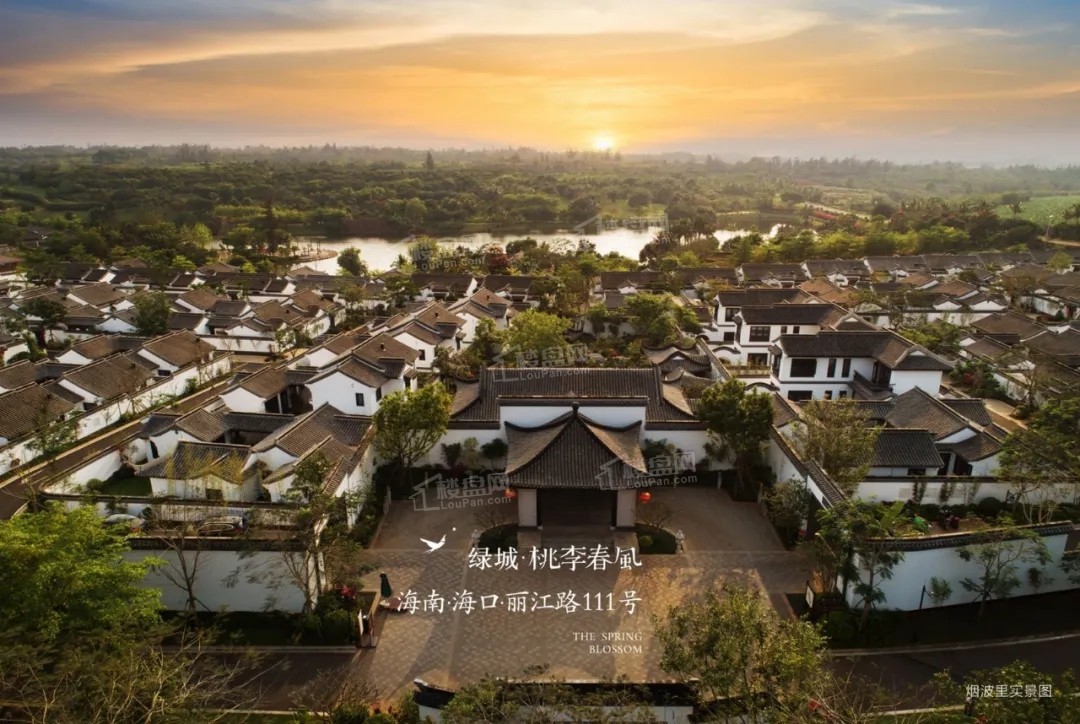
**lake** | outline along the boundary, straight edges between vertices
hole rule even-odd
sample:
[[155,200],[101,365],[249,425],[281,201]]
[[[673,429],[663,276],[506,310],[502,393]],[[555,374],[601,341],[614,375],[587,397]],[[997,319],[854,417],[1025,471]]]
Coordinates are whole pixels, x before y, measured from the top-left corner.
[[[573,247],[579,239],[586,239],[594,243],[599,254],[605,255],[613,251],[636,260],[641,250],[654,236],[657,229],[637,229],[619,228],[592,234],[570,232],[550,234],[527,233],[507,234],[478,233],[454,237],[439,238],[447,247],[462,246],[473,248],[481,248],[489,244],[504,245],[510,241],[530,237],[540,242],[561,243]],[[340,251],[353,246],[359,249],[363,260],[371,270],[389,270],[398,255],[407,253],[407,244],[401,240],[356,237],[336,240],[300,239],[300,245],[308,243],[324,250]],[[336,274],[338,270],[336,257],[304,264],[325,273]],[[713,234],[722,244],[730,239],[751,232],[719,230]],[[779,227],[773,227],[769,236],[775,235]]]

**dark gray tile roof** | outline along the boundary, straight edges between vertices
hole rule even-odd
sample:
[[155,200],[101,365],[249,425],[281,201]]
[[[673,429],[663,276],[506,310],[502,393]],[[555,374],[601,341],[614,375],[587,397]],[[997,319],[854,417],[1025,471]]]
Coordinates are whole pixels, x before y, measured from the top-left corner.
[[199,286],[179,296],[177,300],[186,302],[191,305],[200,310],[207,311],[213,309],[218,302],[229,302],[228,298],[221,295],[205,286]]
[[981,399],[969,398],[940,398],[940,402],[967,419],[983,426],[989,426],[994,424],[992,419],[986,407],[985,401]]
[[804,265],[813,276],[823,276],[837,272],[849,276],[868,276],[870,271],[861,259],[840,259],[811,259],[805,260]]
[[418,322],[414,321],[398,327],[393,330],[394,335],[405,333],[427,344],[436,345],[443,341],[444,337],[436,331]]
[[1024,340],[1024,345],[1041,353],[1058,358],[1063,363],[1074,367],[1080,365],[1080,331],[1070,328],[1063,332],[1056,333],[1049,331]]
[[866,256],[865,261],[873,272],[884,271],[902,270],[907,271],[926,268],[926,264],[925,259],[921,256]]
[[454,404],[452,423],[462,423],[458,427],[467,427],[469,422],[498,422],[500,402],[516,404],[556,404],[577,401],[584,403],[646,405],[646,424],[671,423],[700,427],[678,387],[663,384],[660,368],[548,368],[484,368],[476,385],[459,385]]
[[885,422],[893,407],[892,401],[878,400],[856,400],[857,407],[866,417],[868,422]]
[[265,400],[278,394],[288,387],[285,368],[278,366],[266,367],[241,381],[239,387]]
[[192,332],[187,330],[178,330],[147,342],[143,345],[143,349],[171,364],[181,368],[210,359],[214,353],[215,349]]
[[[912,343],[889,331],[883,330],[853,331],[840,331],[824,330],[815,335],[781,335],[777,344],[788,356],[795,357],[841,358],[846,357],[874,358],[893,369],[948,370],[952,368],[951,364],[920,346]],[[906,359],[914,356],[918,359]]]
[[464,294],[472,283],[474,278],[470,274],[436,273],[413,272],[411,279],[418,289],[429,287],[434,290],[447,291],[456,294]]
[[744,306],[741,310],[742,319],[748,324],[755,325],[790,325],[811,324],[822,325],[829,324],[842,318],[846,315],[846,310],[827,303],[800,304],[782,303],[766,306]]
[[506,275],[490,274],[485,276],[481,284],[482,287],[493,292],[506,290],[512,293],[527,293],[533,284],[535,277],[524,275]]
[[998,439],[983,431],[978,431],[975,435],[965,440],[942,447],[942,449],[951,450],[968,462],[982,460],[999,452],[1002,448],[1002,440]]
[[188,313],[174,312],[170,314],[167,324],[169,330],[193,330],[199,327],[205,318],[203,314],[197,313]]
[[72,345],[71,350],[76,352],[85,357],[92,360],[107,356],[116,352],[136,349],[150,341],[149,337],[137,337],[118,335],[100,335],[82,341]]
[[814,297],[797,288],[780,289],[776,288],[755,288],[750,289],[726,290],[718,292],[717,298],[722,306],[727,307],[760,306],[775,304],[786,302],[795,303],[812,301]]
[[140,437],[147,438],[155,436],[171,428],[174,424],[181,416],[178,414],[156,412],[149,415],[143,423],[140,433]]
[[669,347],[664,349],[655,350],[651,349],[645,351],[646,355],[651,363],[659,367],[667,375],[677,370],[681,370],[695,374],[707,374],[711,369],[710,359],[703,353],[678,349],[674,347]]
[[482,316],[494,319],[501,319],[506,317],[510,306],[510,301],[494,293],[487,289],[481,288],[468,298],[452,305],[451,310],[456,313],[468,313],[478,317]]
[[933,435],[924,430],[883,429],[875,441],[873,467],[924,468],[940,468],[944,463],[934,443]]
[[899,428],[917,428],[930,431],[936,439],[947,437],[967,427],[967,420],[951,408],[919,388],[914,388],[893,399],[892,408],[886,419],[891,426]]
[[64,379],[102,399],[106,400],[135,392],[143,388],[149,379],[154,376],[153,365],[132,352],[128,352],[101,359],[70,371],[64,374]]
[[996,359],[1008,353],[1011,347],[995,340],[990,337],[984,337],[978,339],[971,344],[963,346],[963,349],[974,355],[991,359]]
[[147,477],[178,480],[195,480],[212,475],[235,484],[242,484],[244,479],[243,467],[249,455],[249,448],[245,445],[229,445],[212,443],[181,441],[171,456],[150,463],[139,468],[140,474]]
[[88,304],[96,306],[106,306],[117,302],[125,298],[125,295],[113,288],[111,284],[104,282],[100,282],[71,288],[71,293]]
[[4,367],[0,368],[0,387],[10,390],[38,381],[38,368],[28,360],[24,359]]
[[804,281],[808,278],[806,272],[800,264],[790,263],[747,263],[738,267],[745,281],[755,281],[764,279],[771,276],[781,279],[793,279],[797,281]]
[[971,327],[987,335],[996,336],[1016,337],[1023,339],[1039,334],[1045,331],[1044,327],[1025,317],[1014,312],[993,313],[971,323]]
[[657,271],[609,271],[599,273],[601,289],[608,290],[616,290],[627,284],[631,284],[639,288],[652,287],[662,282],[662,274]]
[[523,428],[507,423],[508,451],[506,473],[508,486],[526,488],[579,488],[586,489],[630,487],[635,482],[627,478],[625,466],[644,475],[648,471],[640,447],[640,423],[620,428],[603,426],[577,413],[576,409],[541,427]]
[[694,284],[705,281],[721,280],[733,284],[737,283],[738,277],[736,269],[732,267],[681,267],[674,272],[684,284]]
[[780,428],[800,418],[799,414],[791,405],[788,401],[775,392],[770,392],[770,402],[773,409],[773,424],[775,428]]
[[271,433],[289,424],[295,419],[294,415],[266,413],[243,413],[230,411],[222,413],[221,418],[227,429],[244,432]]
[[75,410],[75,404],[50,391],[41,385],[31,383],[0,395],[0,435],[10,441],[31,433],[41,422],[50,423]]
[[286,427],[278,429],[275,433],[253,446],[254,450],[266,450],[276,446],[297,457],[301,457],[322,443],[330,435],[341,444],[352,447],[357,446],[371,425],[371,418],[352,415],[346,415],[330,405],[326,403],[318,409],[297,419]]
[[214,303],[211,309],[214,315],[227,316],[236,316],[241,315],[248,306],[247,302],[241,301],[236,301],[228,299],[223,299]]
[[176,428],[193,436],[198,440],[205,442],[213,442],[224,436],[228,428],[219,415],[203,409],[199,409],[185,415],[177,420],[175,424]]

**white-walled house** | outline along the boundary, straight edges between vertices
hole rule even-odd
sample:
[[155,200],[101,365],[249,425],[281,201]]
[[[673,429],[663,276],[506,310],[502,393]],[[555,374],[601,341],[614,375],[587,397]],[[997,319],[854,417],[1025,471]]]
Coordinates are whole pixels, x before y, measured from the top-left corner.
[[447,309],[463,320],[461,340],[463,344],[468,345],[473,341],[477,324],[484,319],[492,320],[497,330],[505,330],[515,313],[515,309],[509,300],[482,287],[470,296],[452,304]]
[[184,441],[178,443],[171,455],[159,459],[140,468],[140,475],[150,478],[153,496],[192,499],[218,500],[227,502],[255,500],[257,488],[256,471],[251,467],[252,458],[248,446]]
[[422,309],[387,323],[387,333],[418,352],[414,365],[420,369],[431,370],[435,359],[435,349],[442,347],[454,352],[461,349],[462,341],[465,336],[466,319],[453,313],[439,302],[431,302]]
[[740,312],[744,306],[764,306],[784,303],[793,304],[813,303],[819,300],[796,288],[788,288],[778,289],[752,288],[750,289],[735,289],[718,292],[714,300],[715,308],[714,324],[715,330],[709,337],[710,341],[729,343],[737,343]]
[[[606,368],[484,369],[476,383],[458,383],[450,423],[440,443],[446,445],[475,438],[480,446],[499,438],[508,443],[507,482],[517,493],[518,525],[530,529],[557,528],[562,525],[587,525],[599,532],[633,526],[638,491],[650,483],[642,477],[641,447],[646,440],[665,441],[684,453],[690,465],[704,460],[707,435],[703,424],[695,418],[679,386],[665,383],[659,367],[623,369]],[[434,461],[441,447],[437,444],[428,455]]]
[[951,364],[939,356],[887,330],[832,331],[825,330],[815,335],[782,335],[772,347],[772,384],[785,398],[793,400],[830,399],[850,396],[860,399],[881,399],[917,388],[936,394],[940,387],[943,373],[952,368]]
[[384,333],[373,337],[359,344],[337,362],[312,376],[305,384],[314,407],[329,403],[349,414],[373,415],[385,394],[414,387],[415,367],[420,353],[396,338]]

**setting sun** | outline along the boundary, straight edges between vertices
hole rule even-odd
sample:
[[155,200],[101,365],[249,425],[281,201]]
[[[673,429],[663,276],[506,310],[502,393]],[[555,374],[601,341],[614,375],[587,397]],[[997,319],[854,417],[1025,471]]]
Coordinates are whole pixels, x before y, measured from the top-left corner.
[[605,152],[614,150],[615,146],[615,141],[611,136],[603,135],[595,138],[593,142],[593,146],[596,151]]

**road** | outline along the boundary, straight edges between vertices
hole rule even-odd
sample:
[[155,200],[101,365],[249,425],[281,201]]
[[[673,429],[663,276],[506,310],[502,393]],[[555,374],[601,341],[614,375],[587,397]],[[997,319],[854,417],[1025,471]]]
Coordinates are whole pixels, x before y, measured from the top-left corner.
[[262,710],[289,710],[300,708],[315,710],[329,709],[345,688],[358,686],[353,679],[353,662],[360,654],[353,652],[349,653],[305,651],[301,652],[256,654],[253,658],[247,655],[229,654],[207,654],[219,659],[228,667],[236,670],[236,680],[243,692],[242,697],[250,697],[251,701],[244,702],[244,707]]
[[[142,424],[140,419],[102,434],[92,437],[56,457],[51,463],[33,465],[0,482],[0,519],[9,519],[18,513],[26,503],[31,489],[75,469],[88,459],[109,449],[126,443],[137,435]],[[188,412],[204,404],[231,383],[226,380],[182,399],[163,409],[169,411]]]

